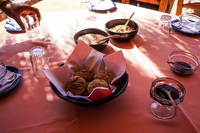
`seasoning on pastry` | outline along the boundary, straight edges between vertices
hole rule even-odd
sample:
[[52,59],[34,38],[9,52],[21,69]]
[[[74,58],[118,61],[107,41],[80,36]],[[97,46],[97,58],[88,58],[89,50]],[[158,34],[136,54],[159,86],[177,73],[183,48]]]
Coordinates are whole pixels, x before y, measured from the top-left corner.
[[86,81],[87,82],[92,80],[94,75],[95,74],[91,71],[84,69],[80,69],[80,70],[74,73],[73,76],[79,76],[85,79]]
[[108,84],[105,80],[101,79],[95,79],[89,83],[87,89],[88,93],[90,94],[94,88],[98,87],[102,87],[109,88]]
[[86,87],[86,83],[85,79],[81,78],[83,77],[77,76],[72,76],[67,82],[65,88],[66,92],[69,91],[74,95],[80,95],[85,91]]
[[115,77],[115,75],[113,73],[105,71],[101,71],[99,72],[94,75],[94,79],[103,79],[108,83],[112,81]]

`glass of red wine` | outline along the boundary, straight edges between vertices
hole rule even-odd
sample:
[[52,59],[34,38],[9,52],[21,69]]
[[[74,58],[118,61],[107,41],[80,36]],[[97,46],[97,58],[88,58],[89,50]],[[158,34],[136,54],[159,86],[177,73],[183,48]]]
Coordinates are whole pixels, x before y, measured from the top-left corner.
[[[183,102],[186,91],[184,87],[181,83],[174,79],[166,77],[162,77],[154,80],[151,85],[150,91],[150,95],[153,100],[154,98],[154,100],[151,105],[151,112],[156,116],[159,118],[164,119],[168,119],[174,116],[176,111],[176,107],[175,106],[174,107],[172,102],[174,101],[175,105],[179,104]],[[168,90],[170,93],[170,96],[166,93]],[[170,100],[170,97],[173,98],[173,100]]]
[[188,75],[192,73],[198,69],[200,62],[198,58],[193,54],[188,52],[180,51],[175,51],[171,53],[170,53],[168,57],[168,61],[167,61],[170,66],[175,73],[182,75]]

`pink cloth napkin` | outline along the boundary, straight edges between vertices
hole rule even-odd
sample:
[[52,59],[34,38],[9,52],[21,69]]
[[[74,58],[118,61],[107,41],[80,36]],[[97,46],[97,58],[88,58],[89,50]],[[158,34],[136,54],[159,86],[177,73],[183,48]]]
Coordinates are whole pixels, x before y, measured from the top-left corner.
[[[118,51],[109,55],[106,55],[102,53],[97,51],[82,41],[79,41],[79,42],[76,47],[63,66],[49,70],[45,70],[44,72],[49,79],[63,96],[69,96],[78,99],[83,99],[91,101],[97,101],[105,98],[114,93],[117,88],[114,85],[115,81],[116,83],[124,73],[126,68],[125,60],[122,51]],[[113,80],[110,84],[109,83],[110,88],[98,87],[93,90],[89,96],[75,96],[70,92],[65,92],[65,87],[67,80],[71,77],[73,73],[79,69],[80,68],[85,68],[89,70],[91,70],[95,73],[96,73],[101,70],[106,70],[111,72],[115,74],[116,77]]]
[[7,72],[5,76],[5,79],[7,79],[12,76],[12,75],[17,74],[17,76],[13,81],[8,83],[0,88],[0,92],[4,91],[5,90],[11,86],[15,80],[19,78],[21,75],[22,74],[19,74],[12,72],[8,70],[7,71]]

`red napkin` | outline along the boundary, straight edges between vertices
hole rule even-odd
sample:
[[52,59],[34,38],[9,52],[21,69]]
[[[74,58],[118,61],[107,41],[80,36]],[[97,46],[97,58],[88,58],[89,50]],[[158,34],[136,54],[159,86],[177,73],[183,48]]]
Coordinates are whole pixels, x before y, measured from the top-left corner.
[[[109,96],[113,93],[114,93],[117,88],[114,85],[115,81],[116,83],[124,73],[126,68],[125,60],[122,51],[118,51],[114,53],[107,55],[97,51],[82,41],[79,41],[76,47],[63,66],[49,70],[45,70],[44,72],[49,79],[54,85],[62,95],[72,97],[76,99],[83,99],[91,101],[97,101],[105,98]],[[90,70],[91,70],[95,73],[96,73],[101,70],[105,70],[111,72],[116,76],[110,84],[109,82],[110,90],[109,88],[99,87],[95,88],[90,94],[89,96],[75,96],[70,92],[65,92],[65,87],[67,80],[71,77],[73,73],[79,69],[80,68],[84,68]]]

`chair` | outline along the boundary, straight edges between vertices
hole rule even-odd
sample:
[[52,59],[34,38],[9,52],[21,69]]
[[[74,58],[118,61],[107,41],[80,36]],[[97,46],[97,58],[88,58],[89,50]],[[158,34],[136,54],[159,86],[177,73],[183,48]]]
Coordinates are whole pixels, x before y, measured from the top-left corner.
[[184,0],[178,0],[177,6],[176,15],[178,15],[182,14],[182,9],[185,8],[198,9],[200,10],[200,2],[196,2],[192,3],[189,1],[188,3],[184,3]]
[[[137,1],[151,4],[155,5],[159,5],[159,7],[158,11],[169,13],[171,12],[172,7],[174,3],[174,0],[135,0]],[[122,0],[122,3],[125,4],[129,4],[130,2],[130,0]]]
[[3,21],[6,17],[5,13],[3,13],[0,9],[0,22]]

